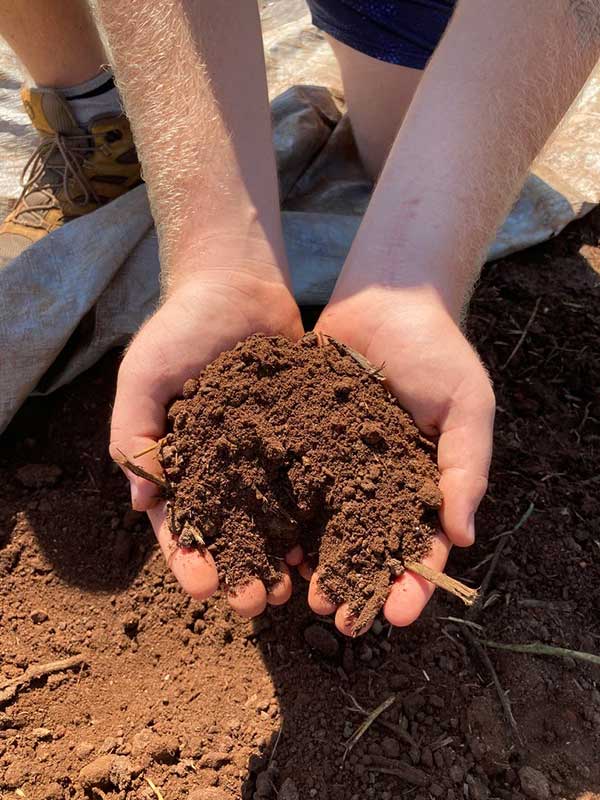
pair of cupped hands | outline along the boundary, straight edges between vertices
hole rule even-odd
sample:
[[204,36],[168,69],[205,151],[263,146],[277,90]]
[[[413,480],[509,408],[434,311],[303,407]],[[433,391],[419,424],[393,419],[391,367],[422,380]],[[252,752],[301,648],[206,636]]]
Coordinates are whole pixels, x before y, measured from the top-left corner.
[[[494,395],[484,368],[441,299],[427,287],[391,288],[373,281],[373,275],[342,275],[330,301],[320,316],[316,329],[352,347],[374,364],[383,366],[388,386],[425,435],[437,438],[441,493],[440,528],[425,563],[436,570],[443,571],[452,545],[470,546],[475,538],[474,515],[487,486],[494,412]],[[278,334],[296,341],[304,332],[298,307],[281,272],[268,264],[253,263],[249,265],[206,268],[174,283],[160,307],[135,336],[120,366],[111,427],[111,454],[116,461],[149,448],[166,433],[166,408],[189,377],[196,376],[220,353],[253,333]],[[211,553],[178,548],[166,522],[164,502],[157,495],[157,486],[126,471],[130,482],[133,508],[147,513],[168,564],[184,590],[197,600],[204,600],[217,591],[219,580]],[[336,608],[318,589],[318,570],[313,574],[298,546],[287,555],[281,581],[269,591],[257,579],[228,594],[229,604],[244,618],[259,615],[268,604],[281,605],[289,599],[292,589],[290,570],[295,567],[309,581],[308,602],[315,614],[335,614],[335,625],[344,634],[353,635],[353,622],[346,604]],[[393,583],[382,613],[393,626],[407,626],[417,619],[430,598],[434,586],[416,574],[406,572]],[[157,472],[156,450],[135,461],[150,472]]]

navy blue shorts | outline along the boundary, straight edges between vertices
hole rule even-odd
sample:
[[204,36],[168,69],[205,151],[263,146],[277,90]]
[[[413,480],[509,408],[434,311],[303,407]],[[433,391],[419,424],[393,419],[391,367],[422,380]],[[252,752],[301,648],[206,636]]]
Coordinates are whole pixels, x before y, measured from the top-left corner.
[[453,12],[457,0],[308,0],[314,25],[337,40],[367,55],[383,61],[423,70],[441,38]]

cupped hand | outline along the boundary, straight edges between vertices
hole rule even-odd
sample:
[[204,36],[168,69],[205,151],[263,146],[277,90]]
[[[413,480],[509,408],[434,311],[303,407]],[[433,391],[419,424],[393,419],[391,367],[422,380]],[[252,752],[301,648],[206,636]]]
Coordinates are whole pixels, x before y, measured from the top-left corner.
[[[475,537],[475,512],[486,490],[491,454],[495,400],[489,378],[477,355],[450,314],[434,292],[418,289],[391,290],[374,285],[345,295],[341,292],[333,298],[319,320],[317,329],[354,348],[376,366],[382,367],[388,385],[403,407],[411,413],[421,431],[428,436],[438,438],[438,463],[443,501],[439,516],[442,528],[434,540],[431,552],[424,563],[439,571],[443,570],[452,544],[464,547],[472,544]],[[434,586],[418,575],[407,572],[394,581],[383,610],[388,621],[395,626],[406,626],[416,620],[431,597]],[[337,608],[322,595],[318,586],[318,572],[312,575],[306,564],[299,569],[310,580],[309,605],[318,614],[335,614],[336,625],[344,634],[352,634],[352,622],[346,604]]]
[[[253,333],[280,334],[292,339],[298,339],[303,332],[299,311],[287,286],[266,264],[262,276],[259,264],[251,270],[230,268],[204,271],[178,286],[134,338],[120,366],[111,427],[111,455],[118,463],[150,449],[166,433],[166,408],[172,399],[181,393],[184,381],[198,375],[217,355]],[[165,520],[165,506],[155,485],[125,470],[130,482],[133,508],[147,512],[166,560],[182,587],[196,599],[206,599],[219,587],[217,571],[210,553],[178,548]],[[243,616],[251,617],[261,613],[267,603],[278,604],[285,602],[291,594],[291,581],[286,568],[282,580],[269,594],[262,582],[256,580],[228,596],[231,606]],[[152,474],[160,471],[155,448],[135,460],[136,464]],[[289,564],[297,564],[301,559],[296,550],[287,556]]]

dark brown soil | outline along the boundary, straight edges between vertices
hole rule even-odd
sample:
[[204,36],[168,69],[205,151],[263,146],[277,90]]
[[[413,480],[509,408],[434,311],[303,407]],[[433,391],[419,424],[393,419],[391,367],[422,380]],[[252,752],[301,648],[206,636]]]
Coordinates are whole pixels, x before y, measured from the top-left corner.
[[160,460],[169,485],[167,517],[180,545],[191,548],[204,541],[214,557],[223,586],[232,589],[258,577],[270,590],[281,577],[281,563],[286,553],[299,543],[320,571],[320,587],[334,603],[349,602],[358,629],[371,621],[382,607],[394,577],[408,563],[421,560],[428,553],[441,499],[434,445],[422,437],[413,422],[384,387],[377,374],[366,370],[346,348],[327,337],[308,334],[295,344],[281,337],[253,336],[221,355],[197,378],[185,383],[183,395],[169,410],[170,431],[162,441]]
[[[118,358],[114,354],[58,394],[30,401],[0,442],[0,681],[22,675],[28,666],[84,654],[87,664],[34,680],[0,708],[0,795],[13,799],[18,787],[28,800],[103,800],[94,782],[109,800],[149,800],[156,797],[146,779],[153,781],[166,800],[236,800],[257,798],[315,800],[508,800],[578,798],[600,795],[600,668],[579,662],[488,650],[518,726],[518,736],[508,729],[489,671],[452,619],[465,613],[458,601],[438,591],[419,621],[408,629],[390,631],[378,618],[367,636],[348,641],[306,608],[306,584],[299,580],[293,601],[249,624],[234,617],[221,597],[198,605],[183,595],[166,568],[144,517],[131,513],[126,483],[107,455],[108,425]],[[598,342],[600,327],[600,210],[550,243],[486,268],[471,305],[470,331],[495,382],[499,405],[490,490],[478,517],[478,540],[472,549],[452,552],[448,573],[478,586],[487,572],[501,532],[511,529],[533,502],[534,510],[525,525],[510,538],[488,589],[488,602],[478,618],[486,638],[505,643],[539,641],[600,654],[600,366]],[[343,763],[344,743],[365,718],[353,701],[369,712],[394,693],[397,699],[367,731]],[[537,312],[510,366],[502,369],[539,301]]]

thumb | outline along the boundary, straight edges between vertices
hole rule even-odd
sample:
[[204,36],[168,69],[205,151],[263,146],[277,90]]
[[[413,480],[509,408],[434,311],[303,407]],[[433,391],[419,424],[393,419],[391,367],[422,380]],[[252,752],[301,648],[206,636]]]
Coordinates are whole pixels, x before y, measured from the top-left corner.
[[163,396],[160,387],[153,384],[152,379],[133,364],[130,350],[122,362],[119,373],[111,424],[110,455],[120,465],[130,482],[132,507],[139,511],[146,511],[156,505],[160,499],[160,487],[132,472],[122,463],[127,460],[149,473],[162,478],[162,472],[158,459],[158,440],[164,435],[166,423],[165,403],[169,400]]
[[441,475],[440,484],[443,500],[440,515],[442,526],[451,542],[460,546],[468,546],[473,543],[475,536],[474,516],[478,506],[487,489],[487,481],[492,449],[493,428],[495,407],[494,395],[489,381],[483,377],[468,396],[453,404],[441,426],[441,433],[438,445],[438,462]]

